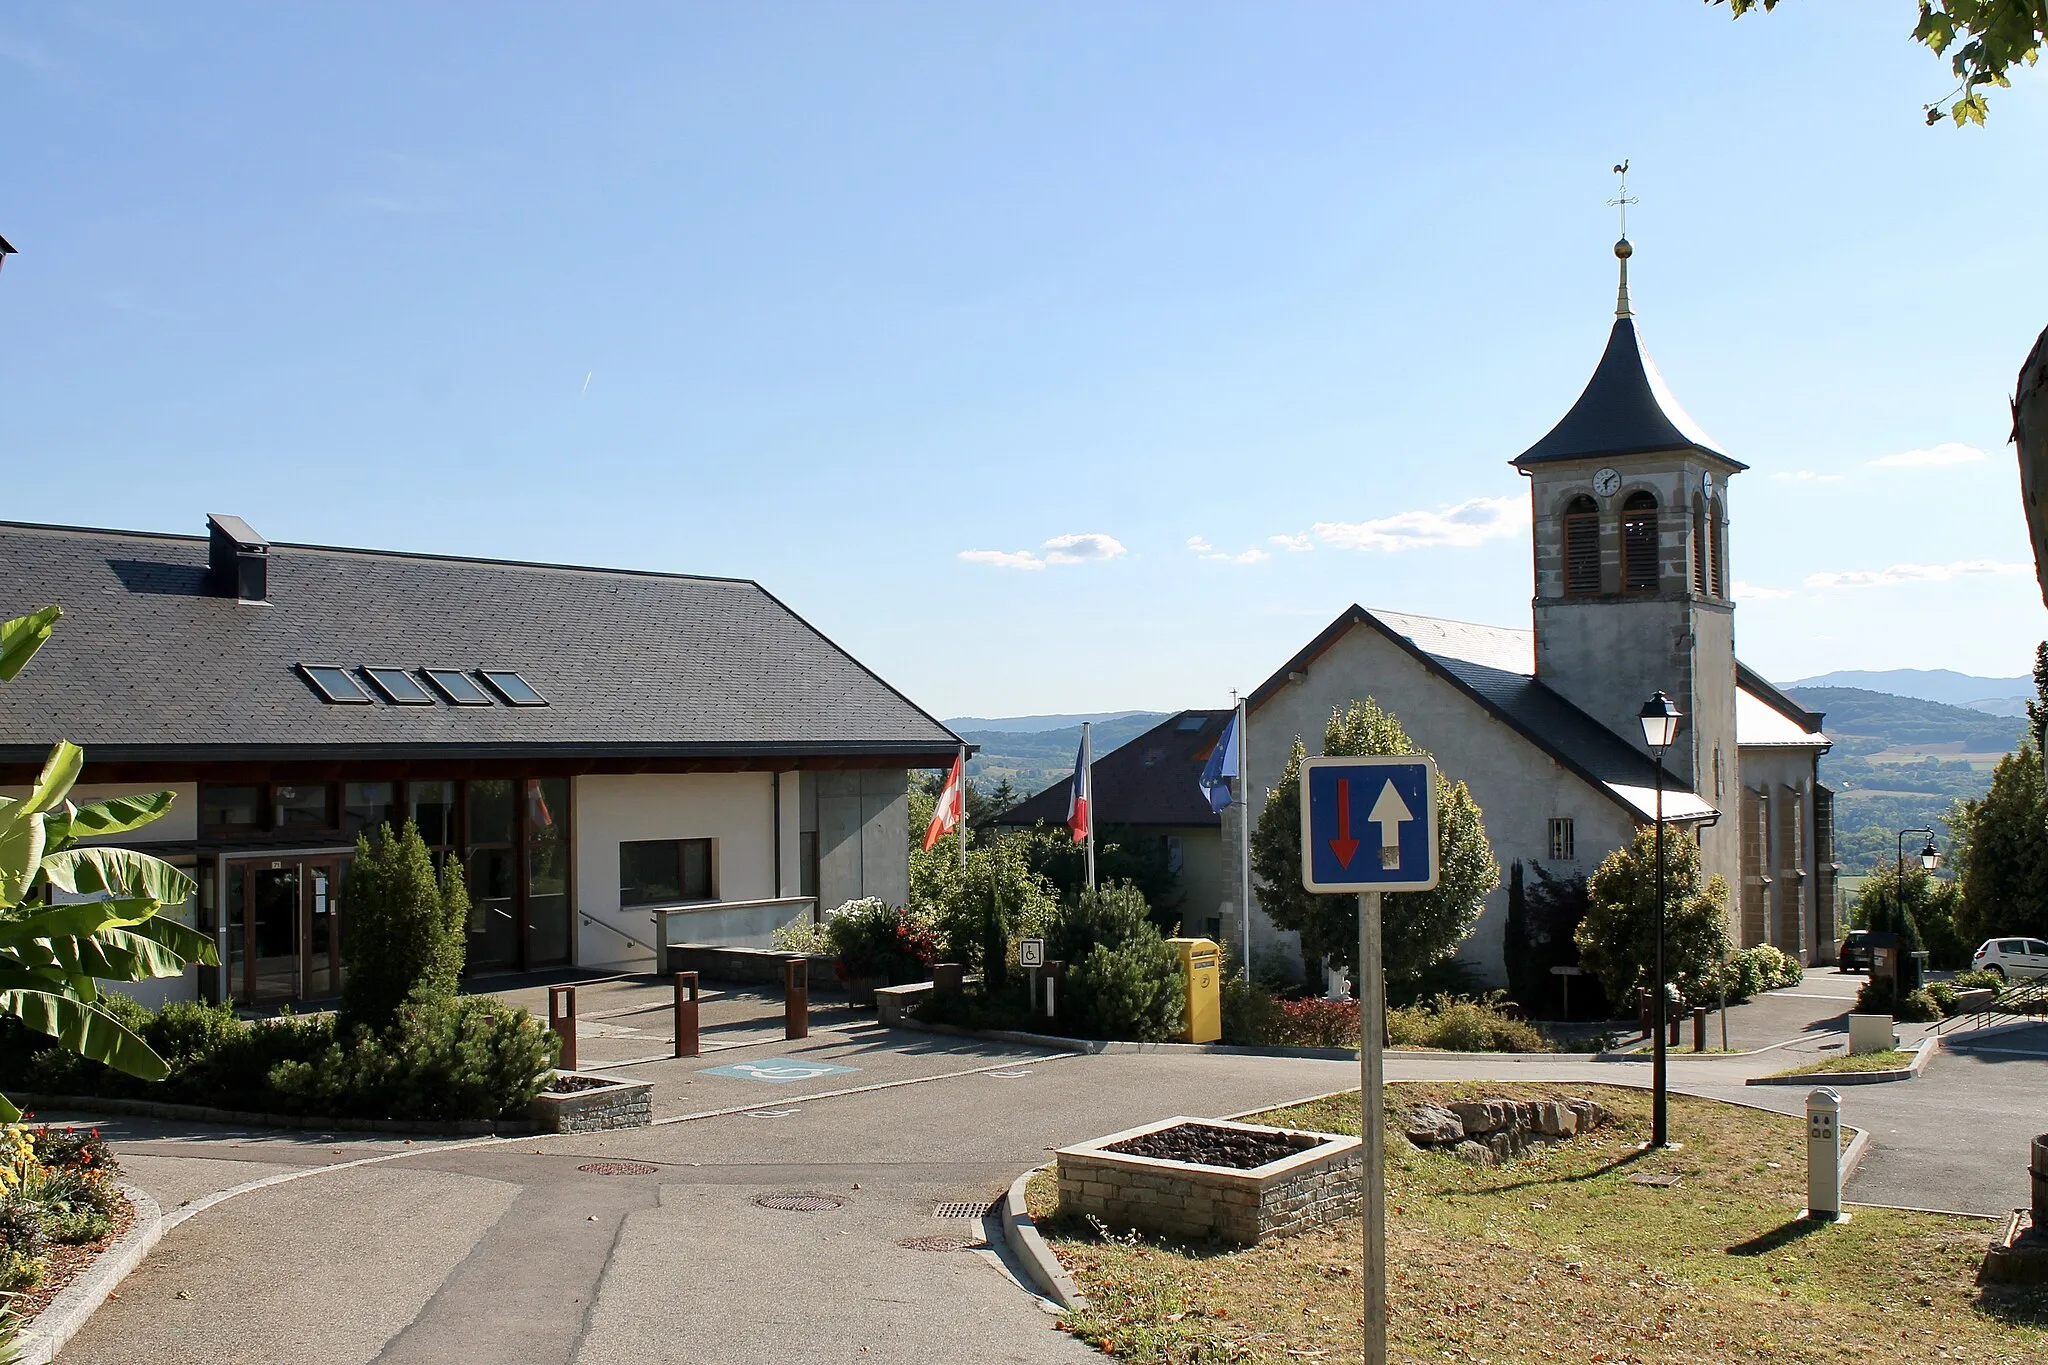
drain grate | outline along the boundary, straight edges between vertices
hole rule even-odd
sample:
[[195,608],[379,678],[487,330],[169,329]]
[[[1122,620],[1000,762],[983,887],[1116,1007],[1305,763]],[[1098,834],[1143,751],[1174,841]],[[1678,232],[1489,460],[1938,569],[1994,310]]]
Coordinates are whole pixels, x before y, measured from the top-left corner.
[[838,1209],[847,1202],[843,1197],[835,1195],[804,1193],[787,1193],[761,1196],[754,1201],[758,1206],[769,1209],[798,1212],[818,1212]]
[[979,1219],[986,1215],[992,1207],[992,1201],[985,1199],[977,1201],[954,1201],[941,1203],[934,1208],[933,1217],[941,1219]]
[[899,1241],[898,1245],[907,1249],[940,1252],[952,1252],[978,1249],[986,1245],[982,1240],[957,1236],[931,1235],[904,1238]]
[[640,1176],[658,1174],[660,1167],[642,1163],[622,1161],[599,1161],[580,1165],[577,1169],[581,1172],[604,1176]]

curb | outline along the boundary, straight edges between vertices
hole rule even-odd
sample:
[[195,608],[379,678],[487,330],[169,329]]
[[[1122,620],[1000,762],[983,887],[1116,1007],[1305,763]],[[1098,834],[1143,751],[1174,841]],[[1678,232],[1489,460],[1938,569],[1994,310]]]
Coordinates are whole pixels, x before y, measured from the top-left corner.
[[139,1188],[122,1181],[118,1187],[134,1209],[131,1227],[92,1263],[85,1273],[72,1281],[21,1331],[16,1343],[18,1365],[47,1365],[91,1317],[108,1296],[154,1247],[167,1229],[158,1201]]
[[[1193,1055],[1227,1055],[1355,1061],[1359,1055],[1356,1049],[1330,1048],[1261,1047],[1215,1043],[1136,1042],[1093,1040],[1006,1030],[975,1030],[954,1026],[906,1019],[886,1027],[991,1041],[999,1041],[1089,1055],[1150,1053],[1181,1053]],[[1521,1055],[1517,1054],[1451,1054],[1447,1056]]]
[[1060,1266],[1055,1256],[1045,1242],[1028,1211],[1025,1190],[1035,1170],[1023,1173],[1013,1181],[1004,1199],[1002,1217],[1006,1244],[1024,1269],[1035,1290],[1068,1311],[1087,1307],[1087,1299]]
[[15,1098],[23,1109],[70,1110],[155,1118],[324,1132],[362,1132],[417,1136],[462,1137],[534,1135],[542,1130],[529,1120],[389,1120],[288,1115],[229,1110],[204,1106],[103,1097],[20,1093]]
[[1772,1085],[1805,1085],[1824,1086],[1870,1084],[1912,1080],[1922,1073],[1941,1046],[1940,1036],[1930,1035],[1913,1045],[1914,1059],[1907,1067],[1878,1071],[1856,1072],[1805,1072],[1796,1074],[1746,1078],[1744,1084],[1749,1086]]

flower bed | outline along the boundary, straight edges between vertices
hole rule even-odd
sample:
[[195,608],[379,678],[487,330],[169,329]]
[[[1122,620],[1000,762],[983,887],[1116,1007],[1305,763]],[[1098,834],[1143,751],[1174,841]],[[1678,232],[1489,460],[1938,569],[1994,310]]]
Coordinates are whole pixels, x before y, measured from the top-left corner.
[[16,1321],[30,1318],[128,1227],[134,1212],[115,1184],[119,1168],[98,1131],[15,1124],[0,1127],[0,1288],[7,1296],[6,1318]]

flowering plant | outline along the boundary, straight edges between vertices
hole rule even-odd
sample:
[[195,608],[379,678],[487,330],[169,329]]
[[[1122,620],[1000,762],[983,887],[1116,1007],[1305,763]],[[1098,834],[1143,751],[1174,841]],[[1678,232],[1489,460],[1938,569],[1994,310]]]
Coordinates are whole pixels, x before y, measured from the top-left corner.
[[1310,1047],[1356,1047],[1360,1038],[1360,1013],[1358,1000],[1310,998],[1280,1002],[1280,1040],[1284,1045]]
[[925,979],[927,970],[940,951],[940,934],[928,913],[888,905],[877,899],[870,898],[846,903],[831,913],[824,926],[839,957],[838,970],[842,978],[882,976],[894,984]]

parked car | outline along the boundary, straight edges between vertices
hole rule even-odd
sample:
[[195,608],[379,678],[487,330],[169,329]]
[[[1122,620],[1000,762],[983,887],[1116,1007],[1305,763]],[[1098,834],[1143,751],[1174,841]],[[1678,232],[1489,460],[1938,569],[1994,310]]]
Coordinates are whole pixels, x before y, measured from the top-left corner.
[[1838,971],[1847,972],[1859,970],[1869,972],[1872,960],[1871,950],[1868,942],[1869,934],[1867,930],[1851,930],[1840,945],[1837,964]]
[[2028,938],[1999,938],[1986,941],[1975,951],[1972,967],[1981,970],[1989,970],[2007,978],[2048,977],[2048,943]]

